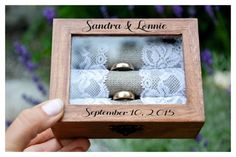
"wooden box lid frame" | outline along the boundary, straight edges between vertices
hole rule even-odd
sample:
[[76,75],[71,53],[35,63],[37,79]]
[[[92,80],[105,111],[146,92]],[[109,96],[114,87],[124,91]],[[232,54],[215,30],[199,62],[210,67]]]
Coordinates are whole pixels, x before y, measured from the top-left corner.
[[[158,137],[163,138],[184,138],[195,137],[204,123],[204,109],[202,83],[199,47],[197,19],[189,18],[187,19],[54,19],[53,24],[52,55],[51,66],[50,91],[50,99],[57,98],[61,98],[65,104],[65,110],[63,118],[53,128],[54,134],[59,138],[87,137],[92,138],[123,138],[121,137],[135,138],[139,137],[146,138]],[[133,35],[140,36],[147,35],[182,35],[185,77],[187,101],[185,105],[176,104],[160,105],[93,105],[89,104],[79,105],[69,105],[69,98],[70,72],[71,43],[71,39],[73,35],[83,36],[88,35],[120,36],[122,35],[126,36]],[[108,23],[126,25],[128,20],[133,25],[137,26],[140,20],[146,24],[165,24],[165,29],[152,30],[147,32],[140,29],[136,29],[132,32],[127,29],[122,29],[118,30],[114,29],[105,29],[85,31],[84,28],[87,24],[88,20],[93,23],[104,24]],[[88,116],[87,110],[92,111],[129,111],[137,111],[138,115],[122,115],[118,116],[110,115]],[[143,128],[138,131],[134,131],[139,129],[140,125]],[[141,116],[141,112],[146,114]],[[118,130],[114,129],[118,125]],[[153,113],[147,117],[152,111]],[[126,129],[122,134],[122,130]],[[129,127],[128,132],[126,127]]]

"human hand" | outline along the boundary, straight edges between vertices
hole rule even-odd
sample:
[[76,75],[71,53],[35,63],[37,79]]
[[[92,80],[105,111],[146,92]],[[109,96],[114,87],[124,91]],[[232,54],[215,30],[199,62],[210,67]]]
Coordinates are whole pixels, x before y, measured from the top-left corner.
[[56,140],[51,129],[52,126],[62,117],[64,110],[64,105],[61,99],[55,99],[54,100],[50,100],[42,103],[32,108],[24,110],[13,122],[9,127],[6,132],[5,139],[6,147],[6,151],[87,151],[90,145],[89,139],[68,139],[60,140],[61,144]]

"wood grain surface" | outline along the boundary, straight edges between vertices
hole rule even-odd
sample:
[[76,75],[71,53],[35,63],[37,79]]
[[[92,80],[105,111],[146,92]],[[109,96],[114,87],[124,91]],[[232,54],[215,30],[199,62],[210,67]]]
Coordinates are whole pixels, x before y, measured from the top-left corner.
[[[63,118],[52,128],[57,138],[72,138],[77,137],[100,138],[187,138],[194,138],[202,126],[205,120],[204,113],[204,106],[202,86],[201,69],[199,48],[198,29],[197,19],[192,18],[182,19],[176,19],[55,19],[53,23],[52,53],[51,60],[50,96],[50,99],[57,98],[61,98],[65,103],[65,112]],[[82,36],[86,35],[125,36],[166,35],[182,35],[183,41],[184,64],[187,102],[185,105],[178,104],[152,105],[126,105],[122,104],[118,105],[91,104],[77,105],[69,105],[70,66],[71,48],[71,39],[73,35]],[[141,20],[145,21],[145,24],[166,24],[166,29],[158,29],[148,32],[136,29],[132,32],[127,29],[90,30],[89,32],[83,31],[87,25],[87,20],[100,24],[104,24],[108,23],[126,25],[128,20],[135,26]],[[136,126],[137,131],[124,136],[122,133],[117,133],[114,128],[124,130],[130,127],[135,130]],[[92,114],[88,116],[88,112],[92,111],[97,112],[102,110],[105,114],[93,116]],[[127,112],[127,114],[121,115],[108,114],[115,111],[120,112]],[[131,115],[132,111],[137,111],[137,115]],[[174,115],[169,114],[172,111]]]

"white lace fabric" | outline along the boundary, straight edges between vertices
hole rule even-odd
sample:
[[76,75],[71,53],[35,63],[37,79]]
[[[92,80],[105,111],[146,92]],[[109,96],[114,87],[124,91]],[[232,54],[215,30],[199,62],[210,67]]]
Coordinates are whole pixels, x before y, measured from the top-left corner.
[[91,48],[82,47],[77,53],[75,51],[76,55],[74,55],[72,61],[74,61],[72,65],[73,65],[72,68],[81,69],[85,69],[83,70],[90,69],[106,69],[106,67],[105,65],[107,61],[107,58],[106,53],[108,52],[108,48],[105,46],[99,46],[101,47],[96,47],[95,50],[97,52],[92,52],[95,51]]
[[[142,92],[140,96],[140,101],[136,101],[142,104],[186,104],[185,87],[185,76],[183,68],[183,58],[182,41],[178,40],[173,44],[161,42],[153,43],[146,43],[143,47],[141,52],[141,60],[143,65],[141,69],[139,69],[139,77],[142,78],[140,83],[142,88]],[[87,44],[83,46],[79,45],[76,38],[72,40],[72,57],[70,91],[70,104],[116,104],[109,96],[109,90],[106,84],[107,76],[109,72],[107,68],[108,54],[112,48],[109,45],[97,43],[96,45],[91,45]]]
[[143,67],[139,70],[139,74],[142,78],[141,87],[142,85],[143,90],[140,96],[141,101],[144,103],[157,104],[175,104],[177,103],[182,104],[186,104],[185,85],[185,79],[183,61],[182,44],[182,40],[177,40],[174,44],[162,43],[153,44],[149,44],[143,47],[142,51],[142,55]]
[[142,50],[142,60],[144,64],[142,68],[143,69],[155,69],[174,68],[182,68],[183,66],[183,65],[182,46],[179,44],[174,44],[176,45],[171,44],[167,44],[160,43],[156,44],[152,44],[144,46]]
[[78,38],[73,38],[72,43],[72,60],[70,84],[70,103],[75,104],[80,103],[84,104],[86,99],[87,103],[109,102],[108,101],[104,101],[109,97],[109,92],[106,85],[105,84],[109,70],[107,70],[106,66],[105,66],[107,62],[107,53],[109,50],[107,46],[100,44],[97,45],[99,46],[90,45],[92,46],[85,45],[87,46],[82,46],[78,45]]
[[143,103],[159,103],[164,104],[180,102],[182,103],[185,102],[185,86],[184,81],[185,83],[184,71],[180,68],[170,68],[166,69],[158,69],[148,70],[140,69],[139,74],[142,78],[141,85],[143,89],[142,93],[141,93],[140,97]]
[[71,87],[70,85],[71,98],[108,98],[109,96],[109,92],[106,85],[105,86],[105,82],[107,78],[108,70],[98,69],[94,69],[96,70],[71,70]]
[[184,90],[185,90],[184,83],[184,73],[182,69],[178,68],[172,69],[173,68],[169,69],[163,69],[145,70],[141,70],[140,69],[139,74],[142,78],[141,87],[142,85],[143,90],[141,94],[141,97],[157,97],[155,96],[164,97],[177,96],[181,96],[185,93]]

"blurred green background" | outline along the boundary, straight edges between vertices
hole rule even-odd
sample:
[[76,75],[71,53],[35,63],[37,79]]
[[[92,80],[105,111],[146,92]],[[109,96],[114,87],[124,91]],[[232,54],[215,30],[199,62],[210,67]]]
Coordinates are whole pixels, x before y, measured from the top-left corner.
[[231,151],[230,140],[231,119],[230,116],[231,91],[230,86],[231,46],[230,44],[231,6],[136,6],[132,6],[6,6],[6,104],[6,127],[8,127],[12,121],[20,111],[33,105],[40,103],[48,98],[48,94],[50,71],[51,41],[52,37],[52,22],[53,18],[192,18],[190,17],[198,18],[203,82],[206,120],[205,125],[196,139],[114,139],[108,140],[104,139],[98,140],[91,140],[91,146],[90,151]]

